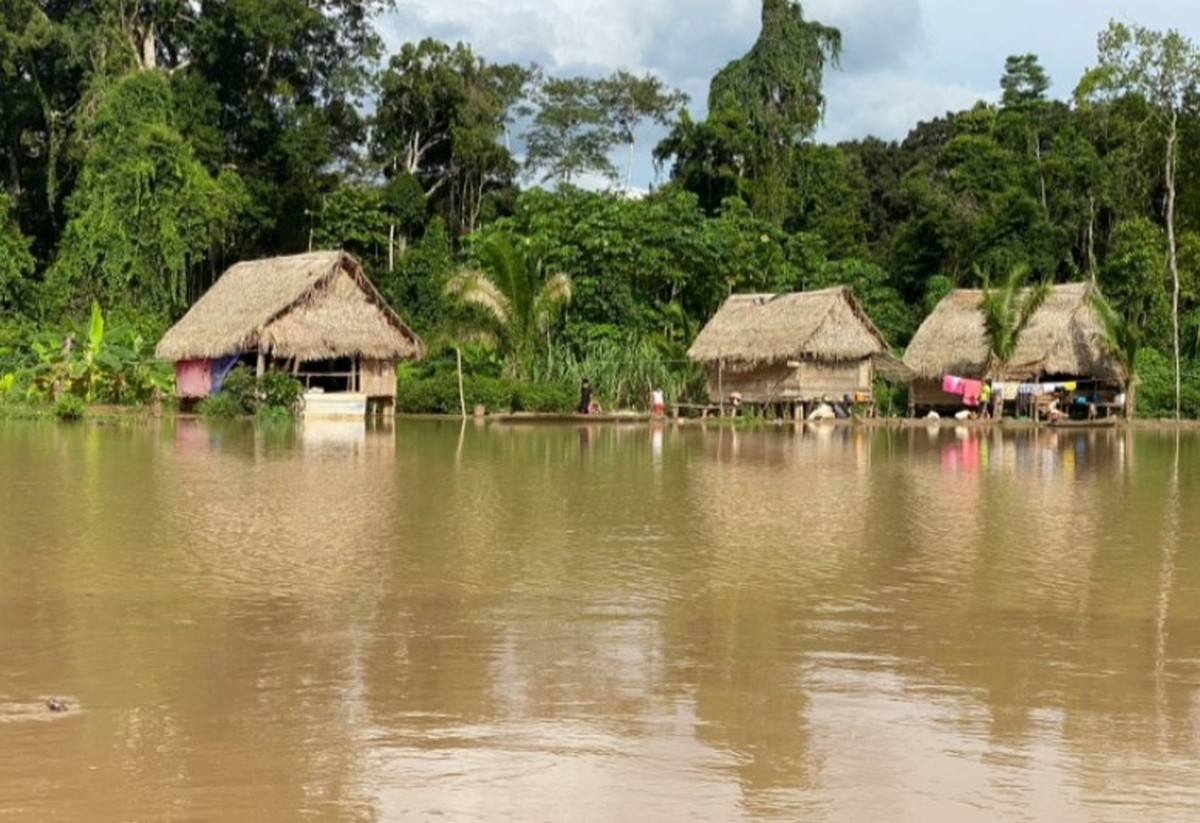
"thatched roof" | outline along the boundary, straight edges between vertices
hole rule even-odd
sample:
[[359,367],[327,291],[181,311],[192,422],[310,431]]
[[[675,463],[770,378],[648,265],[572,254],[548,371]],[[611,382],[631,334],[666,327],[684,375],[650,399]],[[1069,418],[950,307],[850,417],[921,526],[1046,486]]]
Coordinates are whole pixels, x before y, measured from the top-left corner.
[[692,360],[709,363],[723,360],[727,369],[746,372],[765,364],[794,360],[849,361],[888,354],[887,342],[862,310],[847,287],[836,287],[817,291],[783,294],[731,295],[701,331],[687,353]]
[[333,251],[241,262],[228,269],[159,343],[155,355],[168,360],[211,358],[258,349],[277,357],[316,360],[357,355],[372,359],[388,360],[421,356],[423,343],[396,314],[362,272],[362,266],[348,253]]
[[[1102,345],[1103,329],[1088,295],[1095,287],[1088,283],[1055,285],[1019,338],[1016,352],[1005,376],[1011,379],[1034,379],[1046,375],[1064,375],[1105,379],[1122,379],[1123,373],[1119,363],[1105,352]],[[936,379],[947,373],[968,377],[983,377],[987,374],[989,349],[985,333],[981,290],[959,289],[947,295],[918,329],[905,353],[904,361],[917,378]]]

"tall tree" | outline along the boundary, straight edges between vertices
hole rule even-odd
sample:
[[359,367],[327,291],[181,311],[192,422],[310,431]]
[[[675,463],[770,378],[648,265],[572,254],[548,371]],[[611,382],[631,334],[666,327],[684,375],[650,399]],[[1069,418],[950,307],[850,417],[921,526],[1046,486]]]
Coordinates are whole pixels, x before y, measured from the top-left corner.
[[[251,210],[245,215],[242,254],[299,250],[307,245],[308,225],[292,216],[319,210],[321,197],[336,184],[335,168],[353,161],[366,139],[364,118],[359,114],[374,64],[381,54],[384,44],[374,24],[375,15],[393,5],[393,0],[192,0],[201,12],[189,35],[188,71],[202,78],[205,104],[194,109],[195,116],[214,123],[223,137],[218,165],[236,168],[251,191]],[[180,129],[190,135],[206,123],[181,122]]]
[[732,197],[748,198],[750,180],[754,135],[745,112],[732,106],[709,112],[706,119],[696,122],[684,109],[679,121],[655,148],[653,154],[656,164],[671,163],[671,182],[698,197],[706,213],[713,215],[719,213],[725,200]]
[[1098,37],[1098,66],[1086,73],[1075,94],[1083,99],[1109,99],[1121,95],[1137,95],[1146,100],[1160,132],[1163,146],[1161,179],[1165,189],[1164,218],[1167,234],[1167,260],[1172,279],[1172,313],[1175,378],[1175,416],[1180,416],[1182,384],[1180,326],[1180,279],[1177,255],[1176,220],[1176,192],[1179,156],[1180,119],[1194,112],[1200,80],[1200,53],[1189,39],[1172,29],[1163,34],[1139,26],[1112,21]]
[[1043,166],[1044,142],[1046,138],[1044,122],[1047,116],[1048,105],[1044,95],[1051,82],[1034,54],[1009,55],[1006,61],[1005,71],[1000,81],[1002,91],[1001,102],[1002,112],[1009,123],[1009,128],[1021,136],[1021,141],[1027,145],[1037,171],[1038,181],[1038,196],[1045,216],[1049,217],[1049,210],[1046,177]]
[[82,89],[86,50],[80,47],[75,30],[63,21],[75,10],[67,3],[49,3],[42,0],[0,0],[0,173],[11,196],[16,217],[33,241],[35,253],[41,260],[50,256],[61,227],[63,201],[74,173],[68,146],[72,118],[79,104]]
[[531,127],[525,136],[527,152],[526,168],[542,172],[542,181],[555,180],[561,184],[571,184],[583,174],[596,174],[613,181],[617,178],[616,169],[608,155],[620,139],[610,118],[607,99],[599,82],[585,77],[568,78],[545,78],[538,86],[534,96],[536,108]]
[[1002,91],[1001,106],[1005,108],[1018,108],[1044,102],[1046,92],[1050,85],[1050,80],[1035,54],[1011,55],[1006,58],[1005,70],[1000,82]]
[[195,295],[189,291],[193,275],[207,262],[210,253],[231,241],[234,221],[244,201],[240,178],[229,171],[214,179],[195,159],[189,147],[172,125],[172,106],[168,78],[160,71],[133,72],[98,92],[95,113],[78,121],[78,141],[85,151],[79,183],[68,202],[69,221],[48,280],[62,305],[80,307],[97,298],[107,305],[119,304],[166,319],[179,313]]
[[793,150],[799,142],[812,136],[824,114],[825,100],[822,89],[824,66],[838,64],[841,47],[840,30],[804,18],[801,4],[792,0],[763,0],[761,30],[758,38],[746,55],[726,65],[711,81],[708,99],[709,111],[715,111],[733,105],[746,112],[757,137],[757,166],[755,173],[759,183],[755,212],[777,222],[783,222],[787,207],[787,183]]
[[661,126],[669,126],[673,117],[688,100],[688,96],[681,91],[667,86],[658,78],[649,74],[639,77],[622,69],[599,81],[598,95],[607,112],[613,133],[618,141],[627,145],[628,151],[625,180],[626,189],[631,187],[635,149],[636,131],[640,124],[647,120]]
[[374,121],[372,152],[390,180],[409,178],[418,182],[426,200],[447,203],[451,223],[464,233],[475,229],[487,188],[510,183],[517,167],[504,141],[516,103],[524,96],[532,71],[514,64],[490,64],[464,44],[450,46],[436,39],[403,45],[380,78],[380,94]]
[[30,241],[22,234],[10,215],[10,199],[7,193],[0,189],[0,309],[8,311],[18,308],[27,282],[26,278],[32,273],[34,261],[30,251]]

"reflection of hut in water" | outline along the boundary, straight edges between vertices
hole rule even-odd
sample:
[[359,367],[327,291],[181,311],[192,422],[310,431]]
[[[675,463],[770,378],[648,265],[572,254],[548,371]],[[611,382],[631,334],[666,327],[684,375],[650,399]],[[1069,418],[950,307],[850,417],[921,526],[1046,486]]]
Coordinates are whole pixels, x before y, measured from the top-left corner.
[[728,402],[730,396],[739,396],[743,403],[766,406],[778,403],[798,412],[806,403],[826,397],[837,401],[849,396],[860,402],[871,403],[873,378],[878,367],[889,373],[903,372],[902,366],[889,355],[887,342],[845,286],[816,291],[786,294],[731,295],[698,335],[687,355],[706,367],[709,398],[714,403]]
[[395,398],[395,362],[422,355],[422,343],[366,278],[358,261],[345,252],[320,252],[238,263],[228,270],[164,337],[155,351],[158,357],[175,361],[177,393],[183,399],[198,399],[216,391],[229,370],[240,361],[254,363],[259,375],[269,366],[289,371],[311,389],[361,398],[361,403],[390,407]]
[[[1103,349],[1103,327],[1091,303],[1090,295],[1096,286],[1086,283],[1055,285],[1019,338],[1016,352],[1004,375],[995,376],[1007,381],[1076,383],[1091,401],[1111,402],[1124,384],[1125,375],[1119,363]],[[904,363],[911,371],[910,409],[961,409],[963,397],[942,391],[942,380],[947,374],[975,380],[989,377],[989,348],[983,320],[983,290],[960,289],[950,292],[919,327],[904,355]]]

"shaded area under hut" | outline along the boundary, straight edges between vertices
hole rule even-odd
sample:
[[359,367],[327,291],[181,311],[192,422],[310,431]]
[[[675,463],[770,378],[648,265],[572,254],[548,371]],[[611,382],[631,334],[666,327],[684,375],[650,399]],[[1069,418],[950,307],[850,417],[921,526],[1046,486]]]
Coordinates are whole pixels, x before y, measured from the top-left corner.
[[177,394],[186,402],[217,392],[225,376],[239,361],[253,365],[259,375],[269,368],[287,371],[306,385],[306,400],[324,394],[353,401],[338,408],[374,408],[389,412],[394,406],[396,389],[395,366],[400,359],[420,358],[424,346],[364,275],[361,264],[346,252],[328,251],[242,262],[228,269],[157,345],[156,356],[175,362]]
[[908,379],[903,365],[890,355],[888,343],[864,312],[848,287],[837,287],[815,291],[783,294],[731,295],[700,332],[687,355],[706,369],[709,400],[723,410],[740,404],[769,408],[796,418],[808,414],[823,401],[848,412],[849,405],[873,414],[873,382],[877,370],[890,379]]
[[982,306],[983,290],[958,288],[944,297],[917,330],[903,357],[913,376],[909,396],[910,414],[963,410],[964,396],[944,390],[948,376],[991,384],[1000,392],[1007,409],[1036,418],[1050,400],[1061,404],[1064,413],[1090,417],[1123,412],[1127,376],[1119,361],[1106,350],[1104,328],[1092,304],[1093,283],[1056,284],[1018,338],[1015,352],[1007,366],[997,366],[991,359]]

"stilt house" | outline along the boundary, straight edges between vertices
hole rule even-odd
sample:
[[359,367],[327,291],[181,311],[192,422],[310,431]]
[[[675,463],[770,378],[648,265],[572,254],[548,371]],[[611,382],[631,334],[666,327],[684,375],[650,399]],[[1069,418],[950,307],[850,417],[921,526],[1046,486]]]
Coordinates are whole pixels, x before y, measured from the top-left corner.
[[398,360],[421,357],[424,345],[366,278],[359,262],[346,252],[330,251],[242,262],[228,269],[163,338],[156,349],[157,357],[174,361],[178,396],[196,399],[217,391],[226,373],[239,362],[251,363],[260,375],[267,368],[283,369],[297,377],[310,389],[363,396],[365,405],[373,402],[391,408],[396,392],[395,367]]
[[873,379],[877,365],[900,365],[890,357],[888,343],[863,311],[849,288],[837,287],[817,291],[782,294],[731,295],[698,335],[687,355],[705,367],[710,402],[723,404],[736,394],[746,405],[788,405],[795,411],[822,397],[839,401],[849,395],[858,402],[871,404]]
[[1104,329],[1089,296],[1096,287],[1088,282],[1055,285],[1019,337],[1015,354],[1002,375],[989,373],[989,344],[985,333],[982,290],[958,289],[949,293],[919,327],[905,353],[904,362],[913,374],[909,404],[916,410],[961,408],[962,398],[942,391],[943,376],[950,375],[977,380],[991,378],[1007,381],[1072,381],[1092,389],[1093,393],[1107,396],[1120,392],[1127,378],[1119,361],[1104,348]]

